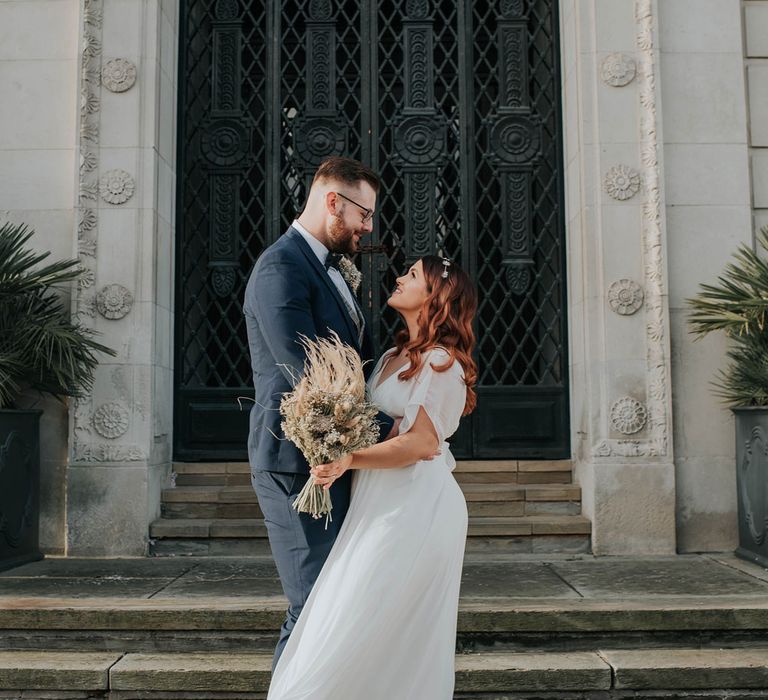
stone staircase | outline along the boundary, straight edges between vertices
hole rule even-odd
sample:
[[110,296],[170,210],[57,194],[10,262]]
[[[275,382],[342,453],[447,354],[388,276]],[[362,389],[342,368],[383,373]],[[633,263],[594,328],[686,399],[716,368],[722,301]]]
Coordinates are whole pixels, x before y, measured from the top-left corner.
[[[687,557],[594,559],[580,555],[521,555],[503,560],[477,556],[465,562],[458,622],[455,700],[645,700],[664,698],[751,700],[768,698],[768,573],[730,558]],[[0,698],[92,700],[263,700],[269,683],[271,655],[286,606],[275,580],[274,565],[266,559],[168,557],[148,560],[48,560],[0,575]]]
[[[466,497],[469,514],[467,552],[527,553],[590,552],[590,521],[581,514],[581,487],[572,483],[572,465],[570,461],[529,461],[502,460],[498,461],[459,461],[454,474]],[[150,527],[151,553],[156,556],[196,555],[209,556],[269,556],[270,551],[262,515],[250,483],[250,471],[247,463],[174,463],[175,487],[164,490],[162,496],[162,516]]]

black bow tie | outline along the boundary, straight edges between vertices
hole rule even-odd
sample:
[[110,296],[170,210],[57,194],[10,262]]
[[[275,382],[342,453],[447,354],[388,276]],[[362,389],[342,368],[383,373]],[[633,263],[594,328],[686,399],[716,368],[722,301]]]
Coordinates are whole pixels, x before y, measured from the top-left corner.
[[336,253],[328,253],[325,263],[326,270],[332,267],[339,270],[339,264],[343,256],[342,254]]

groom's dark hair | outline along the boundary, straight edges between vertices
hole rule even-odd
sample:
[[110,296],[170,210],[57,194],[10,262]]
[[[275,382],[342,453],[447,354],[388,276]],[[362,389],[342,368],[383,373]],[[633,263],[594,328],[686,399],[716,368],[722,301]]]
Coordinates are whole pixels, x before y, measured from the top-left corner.
[[313,178],[313,183],[322,180],[334,180],[352,186],[356,186],[362,181],[367,182],[377,194],[381,186],[380,178],[372,169],[360,162],[351,158],[339,156],[333,156],[324,160],[320,165]]

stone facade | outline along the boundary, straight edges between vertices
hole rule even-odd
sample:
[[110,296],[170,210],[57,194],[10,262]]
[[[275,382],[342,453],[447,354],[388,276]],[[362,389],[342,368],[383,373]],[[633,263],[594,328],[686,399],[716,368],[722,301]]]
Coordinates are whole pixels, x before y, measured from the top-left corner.
[[[754,228],[768,221],[768,0],[560,0],[568,260],[572,446],[585,512],[593,522],[593,549],[597,554],[652,553],[730,549],[736,542],[734,440],[731,414],[713,396],[709,382],[724,360],[725,340],[714,337],[693,343],[686,326],[685,299],[695,293],[700,282],[712,281],[737,245],[752,240]],[[173,258],[178,0],[0,0],[0,83],[8,92],[0,104],[0,210],[4,218],[30,223],[37,231],[35,245],[60,257],[79,256],[88,274],[73,295],[73,312],[119,353],[99,368],[93,394],[64,410],[50,401],[43,422],[43,538],[46,551],[74,555],[146,554],[149,522],[159,513],[160,491],[169,478],[172,419]]]

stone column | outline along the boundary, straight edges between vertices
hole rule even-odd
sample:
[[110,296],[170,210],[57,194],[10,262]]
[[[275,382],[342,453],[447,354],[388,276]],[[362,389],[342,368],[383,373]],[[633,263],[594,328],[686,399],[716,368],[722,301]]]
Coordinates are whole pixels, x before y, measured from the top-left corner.
[[171,455],[173,230],[175,202],[175,128],[177,33],[177,2],[154,0],[82,0],[80,51],[79,192],[77,203],[77,252],[87,273],[74,300],[74,313],[87,326],[102,334],[100,339],[119,353],[100,364],[91,396],[76,402],[70,416],[70,446],[67,485],[67,554],[73,556],[146,555],[149,523],[159,515],[160,491],[169,476]]
[[569,316],[571,325],[572,439],[576,477],[583,490],[583,509],[593,524],[593,550],[596,554],[671,553],[675,551],[675,477],[673,464],[669,326],[660,97],[657,77],[659,60],[657,0],[567,0],[561,4],[569,296]]

